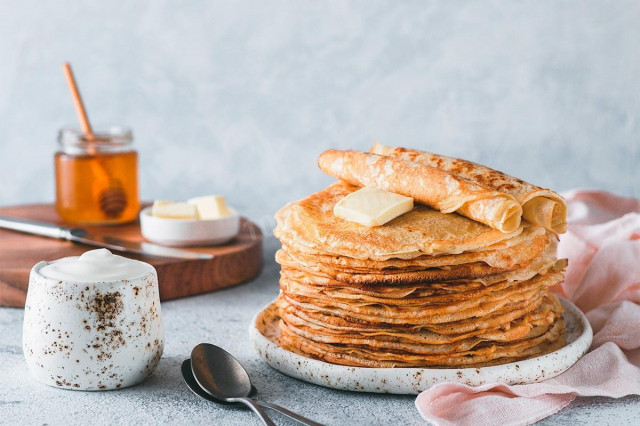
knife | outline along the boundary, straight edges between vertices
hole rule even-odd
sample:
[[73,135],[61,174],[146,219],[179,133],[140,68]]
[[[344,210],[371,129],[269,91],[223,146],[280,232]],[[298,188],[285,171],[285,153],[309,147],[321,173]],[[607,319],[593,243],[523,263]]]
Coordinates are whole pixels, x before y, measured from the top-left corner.
[[58,239],[124,252],[155,256],[188,259],[212,259],[214,255],[198,252],[171,248],[146,242],[139,242],[121,239],[116,237],[97,235],[80,228],[67,228],[45,223],[25,220],[3,216],[0,216],[0,227],[11,230]]

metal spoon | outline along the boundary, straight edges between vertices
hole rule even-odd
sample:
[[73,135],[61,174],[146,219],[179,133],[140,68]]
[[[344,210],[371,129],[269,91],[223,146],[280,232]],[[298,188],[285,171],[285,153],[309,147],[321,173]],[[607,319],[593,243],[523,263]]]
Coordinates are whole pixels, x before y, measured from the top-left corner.
[[[238,403],[229,402],[222,400],[220,400],[212,396],[199,386],[193,375],[191,367],[191,360],[186,358],[181,365],[181,369],[184,380],[187,385],[192,392],[201,397],[210,401],[228,405],[237,405]],[[312,426],[323,426],[319,423],[315,422],[278,405],[262,401],[255,400],[255,402],[262,407],[275,410],[303,424],[306,424]],[[257,394],[257,389],[252,385],[251,391],[248,397],[254,399]]]
[[276,426],[264,411],[252,399],[248,398],[252,386],[248,374],[232,356],[220,348],[209,344],[199,344],[193,349],[191,354],[193,375],[200,387],[211,396],[227,402],[239,402],[246,405],[259,416],[266,426]]
[[240,363],[231,355],[217,346],[203,343],[195,347],[192,352],[190,372],[188,366],[189,360],[183,362],[182,369],[183,377],[193,392],[209,400],[228,402],[234,403],[239,402],[249,406],[268,426],[273,424],[258,405],[278,411],[304,424],[312,426],[321,426],[321,424],[308,419],[277,405],[254,400],[257,390],[253,387],[246,371]]

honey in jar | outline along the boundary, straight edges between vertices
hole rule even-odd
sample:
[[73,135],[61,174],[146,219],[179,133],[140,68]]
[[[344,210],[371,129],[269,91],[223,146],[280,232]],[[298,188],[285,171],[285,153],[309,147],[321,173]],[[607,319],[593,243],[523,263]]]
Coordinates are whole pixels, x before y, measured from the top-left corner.
[[94,224],[115,224],[128,222],[136,219],[140,208],[138,192],[138,154],[132,147],[133,138],[130,130],[118,127],[112,127],[106,131],[98,131],[89,136],[78,130],[72,129],[61,129],[58,140],[61,148],[55,155],[56,195],[56,208],[60,217],[67,222]]

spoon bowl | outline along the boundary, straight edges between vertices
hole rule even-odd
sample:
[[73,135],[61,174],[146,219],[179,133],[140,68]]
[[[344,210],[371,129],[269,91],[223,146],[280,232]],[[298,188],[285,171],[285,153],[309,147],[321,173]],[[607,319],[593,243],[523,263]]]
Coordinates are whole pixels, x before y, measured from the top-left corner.
[[191,352],[191,369],[194,377],[200,388],[213,397],[228,402],[239,402],[246,405],[259,416],[266,426],[275,426],[275,424],[255,401],[249,398],[252,386],[247,372],[235,358],[223,349],[211,344],[202,343],[196,346]]
[[[200,397],[210,401],[219,403],[227,405],[240,405],[241,403],[232,402],[228,402],[224,400],[216,398],[208,393],[200,387],[192,373],[191,364],[191,359],[187,359],[182,362],[181,366],[181,370],[183,378],[188,387],[192,392]],[[252,385],[251,391],[248,397],[251,398],[255,397],[257,394],[257,389]]]
[[217,399],[224,400],[247,397],[251,392],[251,382],[248,374],[241,364],[231,355],[221,348],[214,345],[202,343],[198,345],[192,350],[191,359],[191,366],[193,375],[199,386],[209,394]]

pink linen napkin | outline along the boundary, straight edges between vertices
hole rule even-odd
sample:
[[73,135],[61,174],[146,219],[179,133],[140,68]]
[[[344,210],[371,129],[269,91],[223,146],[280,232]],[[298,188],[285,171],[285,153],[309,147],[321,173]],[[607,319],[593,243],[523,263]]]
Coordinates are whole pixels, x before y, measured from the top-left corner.
[[553,414],[567,405],[577,396],[605,396],[615,398],[640,393],[640,200],[619,197],[605,192],[576,190],[564,194],[569,206],[569,230],[559,238],[558,257],[569,259],[565,283],[552,290],[572,301],[587,315],[594,332],[594,340],[589,352],[566,372],[554,378],[535,384],[510,386],[497,383],[474,387],[450,383],[439,384],[421,393],[416,400],[416,405],[423,418],[437,425],[520,425],[529,424]]

